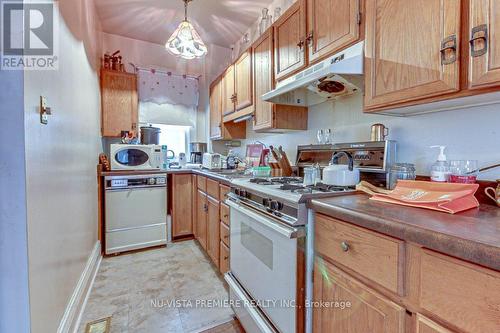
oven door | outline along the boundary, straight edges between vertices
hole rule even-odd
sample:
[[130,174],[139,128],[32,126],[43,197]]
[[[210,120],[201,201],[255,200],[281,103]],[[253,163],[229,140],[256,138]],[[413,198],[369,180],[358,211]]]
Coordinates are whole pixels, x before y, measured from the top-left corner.
[[297,263],[298,237],[302,237],[304,231],[303,228],[294,228],[284,224],[261,212],[242,203],[227,198],[226,202],[230,207],[230,222],[231,226],[230,243],[230,267],[231,273],[250,296],[255,300],[259,302],[260,308],[280,332],[292,333],[296,331],[296,310],[295,305],[297,293]]

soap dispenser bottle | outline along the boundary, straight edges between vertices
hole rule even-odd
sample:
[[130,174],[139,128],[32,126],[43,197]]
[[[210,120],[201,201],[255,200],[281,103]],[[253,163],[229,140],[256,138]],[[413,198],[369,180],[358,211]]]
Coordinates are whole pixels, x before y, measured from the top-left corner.
[[431,166],[431,181],[438,182],[448,182],[451,173],[449,164],[447,160],[446,156],[444,152],[447,146],[442,146],[436,145],[429,148],[439,148],[440,152],[436,162]]

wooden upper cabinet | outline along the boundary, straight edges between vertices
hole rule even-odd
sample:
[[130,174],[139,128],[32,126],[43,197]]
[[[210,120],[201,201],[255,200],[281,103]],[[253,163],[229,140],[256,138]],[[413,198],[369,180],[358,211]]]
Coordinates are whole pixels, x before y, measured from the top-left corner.
[[469,88],[474,89],[488,87],[500,84],[500,2],[495,0],[471,0],[469,10]]
[[273,89],[273,61],[272,57],[273,51],[273,44],[272,27],[253,45],[254,79],[255,104],[254,123],[253,129],[256,130],[272,127],[273,107],[273,103],[262,101],[261,96]]
[[101,69],[101,88],[102,120],[101,131],[103,137],[121,137],[121,131],[137,131],[138,112],[137,78],[135,74]]
[[219,138],[222,136],[222,102],[221,98],[222,94],[221,87],[221,78],[217,78],[211,85],[210,90],[210,139]]
[[366,0],[365,80],[365,110],[370,111],[376,109],[429,97],[452,93],[460,89],[460,9],[461,2],[457,0]]
[[249,49],[243,53],[234,64],[235,78],[235,89],[234,87],[236,104],[235,108],[237,112],[252,105],[253,103],[252,75],[252,62],[251,49]]
[[192,178],[191,174],[173,174],[172,179],[173,193],[176,193],[172,198],[172,236],[175,237],[184,236],[193,234],[193,230],[192,205],[191,201],[193,188],[192,183]]
[[222,88],[221,86],[222,92],[222,114],[225,115],[235,112],[235,74],[234,65],[230,65],[223,74],[222,79]]
[[305,13],[306,11],[305,0],[298,0],[274,23],[275,59],[275,79],[280,80],[306,67],[307,63],[305,50],[306,46],[306,38],[305,34],[306,24],[306,18]]
[[360,4],[361,0],[307,0],[308,8],[308,29],[307,40],[310,63],[333,54],[359,40],[360,35],[361,11]]
[[303,130],[307,129],[308,108],[303,107],[280,105],[262,101],[261,96],[274,88],[273,57],[273,29],[271,28],[260,37],[253,45],[253,56],[255,107],[253,130],[261,132],[272,132],[290,130]]
[[404,333],[405,309],[365,286],[340,271],[328,262],[321,261],[325,264],[315,266],[313,286],[313,301],[318,303],[336,301],[349,301],[352,306],[343,308],[339,307],[314,307],[313,312],[313,332],[318,333],[343,332],[352,333],[360,332],[381,333]]

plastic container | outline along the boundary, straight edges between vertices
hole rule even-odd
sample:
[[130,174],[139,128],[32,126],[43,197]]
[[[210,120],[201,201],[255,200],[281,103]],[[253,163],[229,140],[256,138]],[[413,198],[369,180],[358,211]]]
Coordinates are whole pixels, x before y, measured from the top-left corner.
[[447,146],[432,146],[429,148],[439,148],[440,150],[437,160],[431,167],[431,181],[438,182],[448,182],[450,177],[451,172],[450,171],[450,167],[444,152]]
[[398,180],[416,180],[416,170],[414,164],[406,163],[396,163],[391,166],[389,173],[389,182],[387,185],[387,189],[394,189],[396,185]]
[[269,177],[271,173],[271,167],[267,166],[261,166],[259,167],[253,167],[252,170],[252,175],[255,177]]
[[472,184],[476,183],[478,172],[478,160],[451,160],[450,163],[450,168],[451,174],[449,180],[452,183],[457,183]]

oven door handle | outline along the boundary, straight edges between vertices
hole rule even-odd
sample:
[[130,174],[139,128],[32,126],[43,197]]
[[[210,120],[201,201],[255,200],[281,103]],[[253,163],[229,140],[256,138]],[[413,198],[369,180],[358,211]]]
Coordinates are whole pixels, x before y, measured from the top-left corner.
[[225,202],[227,205],[241,213],[255,220],[261,224],[269,228],[290,239],[298,238],[304,236],[305,234],[304,228],[295,228],[286,226],[281,223],[273,221],[269,218],[264,216],[253,210],[245,207],[237,203],[230,199],[226,199]]

